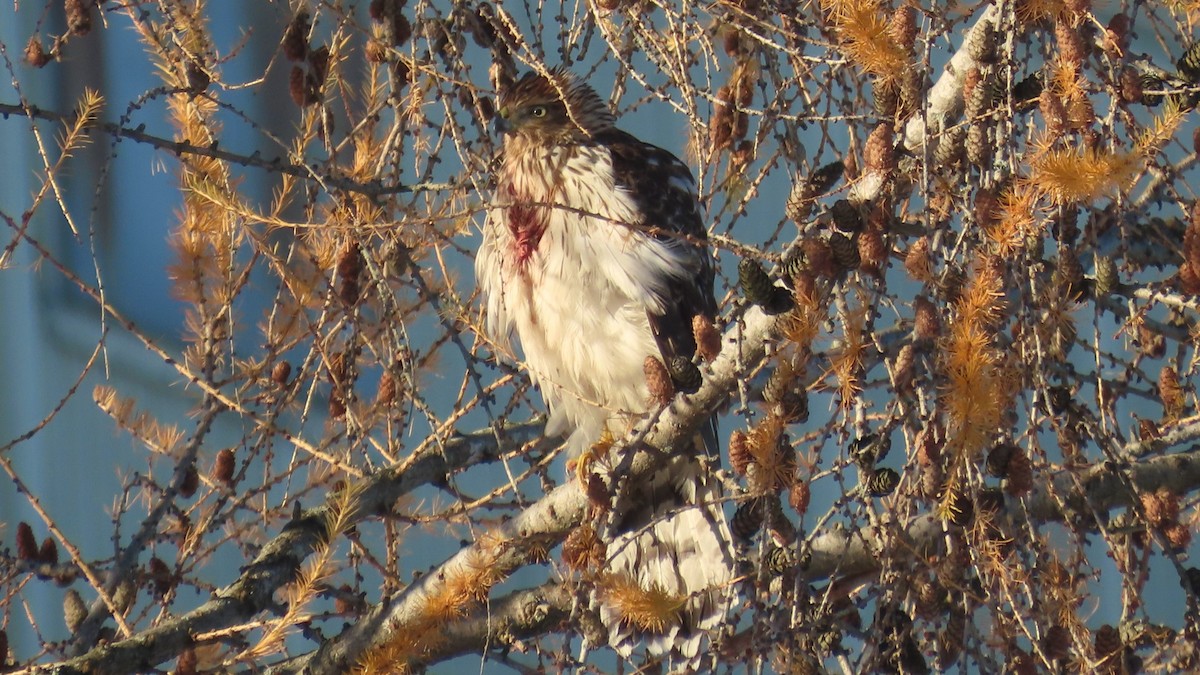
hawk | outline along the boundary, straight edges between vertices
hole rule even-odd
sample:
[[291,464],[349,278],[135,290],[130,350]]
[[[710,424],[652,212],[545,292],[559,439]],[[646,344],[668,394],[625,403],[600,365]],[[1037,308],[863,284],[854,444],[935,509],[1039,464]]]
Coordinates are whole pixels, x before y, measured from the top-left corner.
[[[647,357],[692,359],[696,349],[692,319],[715,317],[714,271],[693,176],[676,156],[617,128],[613,114],[593,89],[564,69],[527,74],[500,92],[498,110],[505,130],[495,188],[476,261],[477,282],[486,307],[488,333],[501,345],[517,337],[528,372],[539,388],[551,414],[546,433],[567,435],[568,449],[577,454],[593,446],[606,433],[619,437],[652,408],[644,367]],[[638,587],[685,599],[675,620],[656,627],[637,625],[601,599],[600,614],[608,627],[610,642],[626,658],[637,644],[674,662],[695,664],[707,634],[724,619],[723,591],[732,577],[730,537],[720,504],[720,488],[698,460],[700,453],[716,454],[715,422],[710,421],[691,448],[616,502],[616,536],[607,545],[606,572],[636,581]]]

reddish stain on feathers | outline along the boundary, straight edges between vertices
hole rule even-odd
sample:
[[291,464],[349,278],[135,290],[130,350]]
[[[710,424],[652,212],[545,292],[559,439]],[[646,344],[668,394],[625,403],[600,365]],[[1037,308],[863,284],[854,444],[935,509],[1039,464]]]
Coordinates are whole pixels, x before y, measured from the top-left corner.
[[513,258],[518,266],[524,266],[536,251],[547,226],[547,214],[544,206],[531,204],[529,199],[519,194],[512,184],[505,186],[504,192],[511,202],[507,209],[507,221],[508,227],[513,236]]

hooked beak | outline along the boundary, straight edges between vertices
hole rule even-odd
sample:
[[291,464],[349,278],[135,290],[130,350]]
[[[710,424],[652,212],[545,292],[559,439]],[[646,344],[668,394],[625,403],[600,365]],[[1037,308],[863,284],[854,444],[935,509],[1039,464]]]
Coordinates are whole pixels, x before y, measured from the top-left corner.
[[512,126],[508,120],[509,114],[509,110],[506,108],[502,108],[497,113],[493,120],[496,132],[500,134],[506,134],[510,132],[512,128]]

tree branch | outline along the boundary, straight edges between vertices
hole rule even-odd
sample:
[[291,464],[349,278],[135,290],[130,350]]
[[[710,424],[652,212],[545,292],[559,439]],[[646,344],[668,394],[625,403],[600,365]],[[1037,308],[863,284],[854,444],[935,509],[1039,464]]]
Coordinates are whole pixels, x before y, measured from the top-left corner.
[[[490,536],[468,546],[390,600],[380,603],[367,616],[338,636],[326,642],[308,659],[297,659],[272,672],[336,673],[349,671],[368,650],[383,646],[407,629],[423,622],[431,598],[439,598],[446,590],[446,581],[467,574],[484,558],[494,574],[505,575],[535,560],[539,551],[547,551],[582,520],[589,502],[578,482],[570,481],[548,494]],[[640,438],[652,448],[673,449],[690,441],[696,429],[736,390],[738,379],[759,366],[765,357],[767,343],[775,337],[776,318],[764,314],[754,306],[726,332],[722,352],[707,371],[704,383],[695,395],[677,397],[658,419],[647,422],[631,432],[626,448],[633,449]],[[663,454],[638,450],[628,459],[628,476],[633,480],[655,468]]]
[[[196,609],[128,639],[100,647],[55,667],[55,672],[62,675],[104,672],[136,672],[150,669],[174,657],[192,644],[191,635],[219,630],[245,622],[259,613],[274,608],[274,592],[295,579],[301,563],[324,542],[324,517],[331,505],[327,504],[306,510],[286,525],[281,533],[268,543],[234,583],[216,592],[213,598]],[[352,522],[359,522],[371,516],[388,513],[397,499],[424,485],[441,483],[454,471],[500,459],[505,453],[540,439],[544,425],[541,420],[508,427],[498,432],[490,429],[452,438],[440,447],[431,444],[428,450],[404,464],[381,470],[369,478],[362,490]]]
[[936,143],[940,141],[937,135],[944,129],[947,123],[960,113],[963,105],[963,85],[969,69],[979,64],[973,44],[982,39],[987,31],[997,29],[1001,10],[999,5],[993,4],[987,6],[974,23],[945,67],[943,72],[928,93],[922,113],[909,120],[904,131],[904,147],[916,153],[922,146],[931,142],[930,155],[936,150]]
[[[1200,490],[1200,448],[1181,453],[1154,457],[1120,469],[1107,462],[1077,471],[1063,469],[1047,482],[1036,485],[1034,491],[1019,503],[1011,498],[1006,506],[1013,515],[1022,509],[1034,522],[1091,520],[1096,509],[1107,511],[1132,505],[1137,498],[1126,489],[1126,479],[1144,491],[1164,487],[1180,495]],[[555,581],[510,593],[490,601],[485,608],[458,622],[450,623],[442,628],[446,640],[431,649],[412,665],[432,664],[471,653],[482,654],[489,648],[508,649],[518,641],[562,630],[570,615],[573,598],[570,582]],[[852,531],[830,528],[809,540],[811,556],[797,572],[808,583],[835,577],[852,577],[880,570],[881,562],[879,551],[883,542],[894,538],[896,524],[883,522]],[[932,550],[952,526],[927,512],[904,524],[901,536],[910,551]],[[301,672],[305,665],[313,669],[303,672],[331,672],[329,662],[312,663],[303,656],[269,670],[274,675]],[[1200,439],[1200,421],[1180,428],[1169,436],[1171,445]],[[377,618],[369,624],[375,630],[387,624]],[[1135,454],[1137,442],[1126,445],[1126,453]],[[386,614],[386,605],[379,606],[377,614]],[[444,574],[453,559],[441,567]]]
[[[1200,490],[1200,448],[1181,453],[1158,456],[1121,468],[1107,461],[1081,470],[1061,469],[1049,480],[1036,484],[1032,493],[1021,502],[1028,517],[1035,522],[1091,520],[1097,511],[1106,512],[1134,504],[1137,497],[1127,489],[1126,479],[1140,489],[1151,492],[1161,486],[1181,495]],[[881,523],[851,531],[830,529],[810,539],[811,560],[801,572],[809,582],[837,575],[852,576],[879,569],[879,542],[886,540],[884,530],[896,524]],[[948,527],[931,512],[913,518],[904,528],[903,535],[913,550],[925,550],[935,545]],[[1200,439],[1200,421],[1170,436],[1173,445]],[[1010,498],[1006,507],[1010,513],[1017,513],[1018,504]],[[1141,443],[1133,442],[1125,448],[1130,453]]]
[[[486,539],[467,547],[393,598],[380,603],[354,625],[313,652],[277,665],[271,672],[344,672],[369,650],[385,644],[420,619],[428,600],[442,590],[446,580],[468,568],[484,554],[503,576],[531,562],[558,542],[583,519],[588,503],[579,483],[573,480],[555,489]],[[321,542],[321,517],[328,507],[320,505],[287,525],[236,581],[199,608],[127,640],[102,647],[60,666],[59,673],[140,670],[170,659],[191,644],[190,635],[234,626],[271,607],[273,592],[293,579],[301,563]],[[653,448],[671,449],[690,440],[696,428],[736,390],[737,382],[762,365],[768,344],[775,336],[776,319],[753,307],[725,333],[723,352],[707,370],[704,385],[694,396],[679,396],[659,417],[631,432],[628,448],[641,438]],[[490,429],[451,439],[441,452],[433,448],[404,465],[383,470],[370,478],[362,494],[356,521],[387,512],[396,499],[419,486],[439,482],[455,470],[499,459],[502,454]],[[1049,486],[1042,486],[1024,502],[1030,516],[1039,520],[1061,520],[1085,507],[1111,509],[1131,503],[1133,498],[1107,463],[1076,474],[1064,469]],[[886,523],[850,532],[829,530],[810,540],[811,558],[802,573],[810,580],[868,572],[878,567],[877,542]],[[1177,492],[1194,491],[1200,484],[1200,450],[1145,460],[1127,468],[1135,485],[1146,487],[1164,485]],[[927,513],[905,525],[905,536],[916,549],[932,545],[943,533],[942,522]],[[464,640],[477,645],[503,638],[494,631],[506,625],[475,616],[452,629]],[[540,421],[509,427],[503,434],[509,449],[538,439],[542,429]],[[629,461],[629,475],[635,480],[661,463],[662,453],[638,450]],[[510,595],[502,606],[515,615],[539,596],[561,592],[544,587]],[[1199,422],[1172,430],[1155,446],[1162,448],[1200,438]],[[562,606],[550,602],[546,616],[534,615],[538,629],[550,630]],[[1140,442],[1129,443],[1125,456],[1135,457],[1147,452]],[[448,658],[465,652],[448,648],[431,652]],[[506,630],[534,630],[510,624]],[[488,608],[494,618],[498,600]],[[1087,492],[1078,494],[1076,480]],[[1052,495],[1066,496],[1061,504]]]
[[[124,138],[173,153],[177,156],[186,155],[209,158],[247,167],[252,167],[276,173],[286,174],[304,180],[314,181],[328,187],[378,198],[394,194],[411,193],[449,189],[450,184],[419,184],[415,185],[397,184],[387,185],[381,182],[364,183],[342,175],[321,175],[309,165],[291,163],[278,156],[270,159],[263,158],[257,151],[250,155],[240,154],[220,149],[217,142],[207,145],[197,145],[187,140],[175,141],[144,132],[144,124],[132,129],[109,122],[97,121],[88,126],[117,138]],[[0,117],[18,116],[33,120],[37,119],[66,124],[74,124],[75,114],[65,114],[31,105],[0,103]]]
[[486,610],[459,622],[446,625],[444,645],[432,650],[415,665],[430,664],[469,654],[483,654],[489,648],[509,649],[517,641],[560,631],[570,617],[573,597],[569,583],[554,581],[531,588],[518,590],[489,602]]

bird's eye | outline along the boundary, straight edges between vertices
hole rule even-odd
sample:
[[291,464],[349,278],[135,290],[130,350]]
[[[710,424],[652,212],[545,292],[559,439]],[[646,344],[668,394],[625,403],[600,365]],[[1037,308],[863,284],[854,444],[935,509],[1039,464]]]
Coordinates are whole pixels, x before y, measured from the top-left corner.
[[540,105],[536,105],[530,108],[530,113],[533,117],[540,118],[545,117],[547,113],[547,107]]

